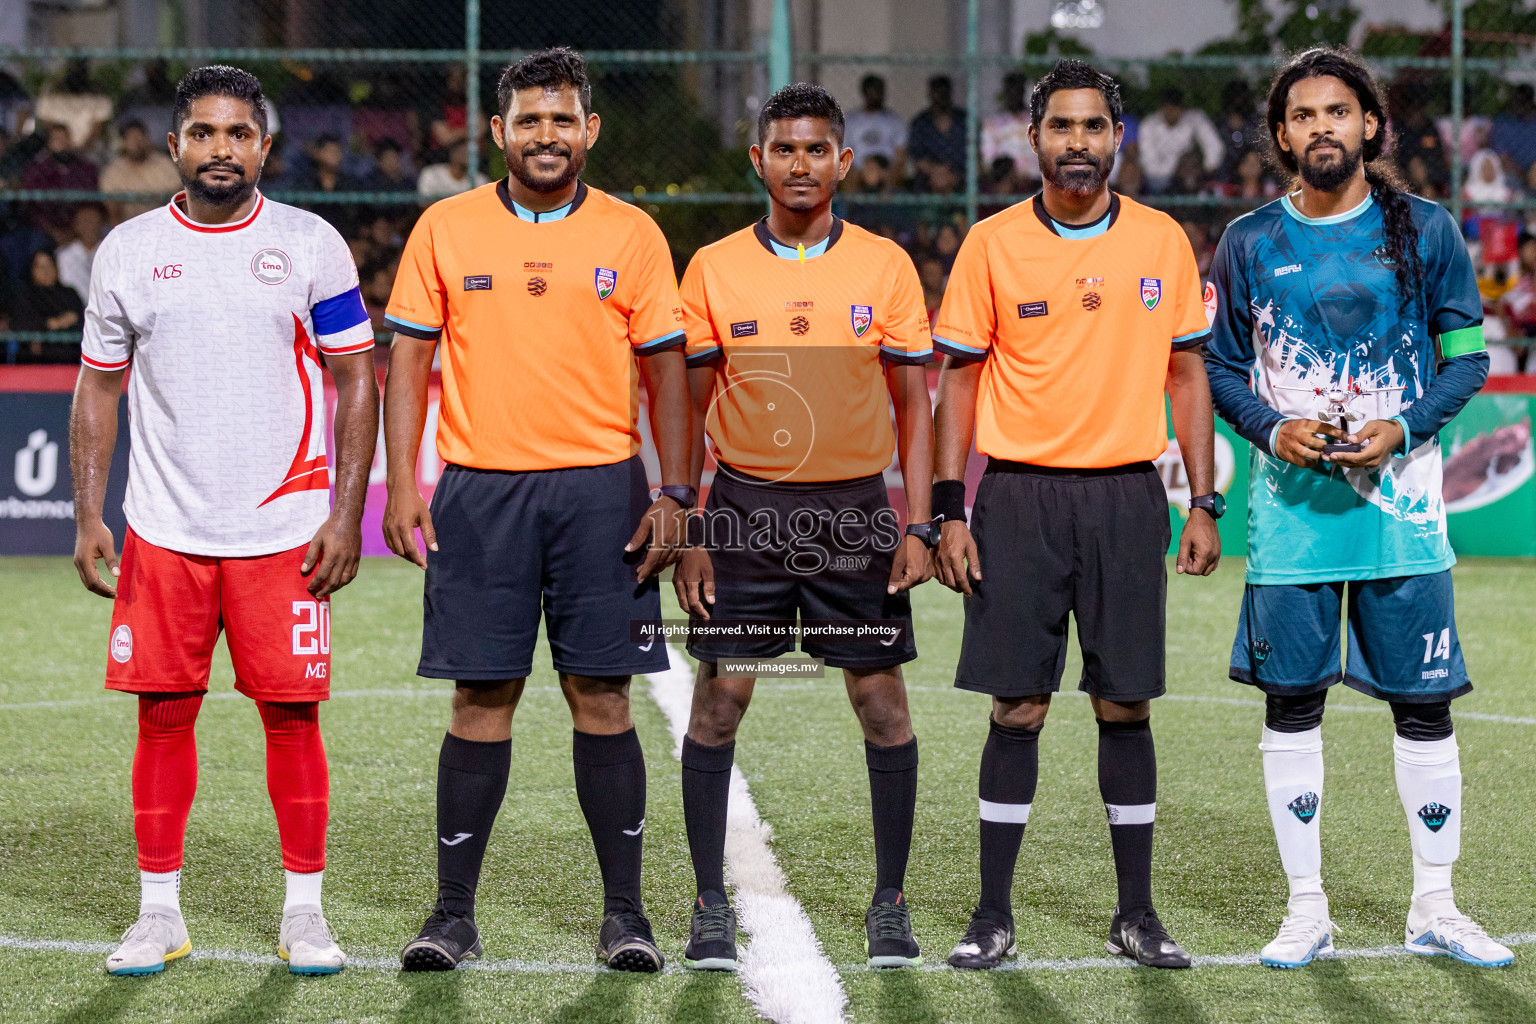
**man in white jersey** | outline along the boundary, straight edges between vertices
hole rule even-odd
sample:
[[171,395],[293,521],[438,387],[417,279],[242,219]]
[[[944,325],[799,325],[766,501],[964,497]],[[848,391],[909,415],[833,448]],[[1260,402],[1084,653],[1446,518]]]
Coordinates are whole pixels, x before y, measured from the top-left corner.
[[[277,950],[295,974],[336,974],[346,963],[319,906],[328,814],[328,770],[316,712],[329,687],[329,596],[355,576],[360,550],[360,519],[377,429],[378,397],[371,356],[372,332],[349,251],[339,233],[315,215],[266,200],[255,188],[271,141],[260,83],[244,70],[212,65],[191,71],[178,85],[168,143],[186,189],[168,204],[115,228],[97,251],[70,431],[77,528],[75,565],[87,590],[115,599],[105,686],[138,695],[140,725],[131,781],[142,894],[140,914],[106,964],[111,975],[154,974],[192,949],[178,900],[184,833],[198,775],[194,727],[219,632],[226,629],[237,689],[257,702],[267,739],[267,781],[277,820],[287,887]],[[131,453],[125,512],[129,524],[120,564],[100,511],[117,430],[117,403],[129,365]],[[337,383],[335,509],[330,508],[331,471],[326,455],[321,355]],[[117,585],[98,576],[97,559],[104,559]]]

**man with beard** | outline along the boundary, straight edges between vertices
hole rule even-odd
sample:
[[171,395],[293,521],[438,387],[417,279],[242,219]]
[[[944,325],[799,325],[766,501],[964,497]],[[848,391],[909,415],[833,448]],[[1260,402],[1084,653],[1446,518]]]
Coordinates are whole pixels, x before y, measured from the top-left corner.
[[[1395,720],[1395,780],[1410,832],[1414,879],[1404,938],[1407,951],[1495,967],[1512,963],[1512,954],[1456,908],[1450,882],[1461,830],[1461,773],[1449,702],[1472,689],[1457,636],[1437,433],[1481,387],[1488,373],[1479,294],[1468,252],[1452,217],[1440,206],[1403,193],[1383,154],[1388,116],[1380,90],[1360,60],[1346,51],[1317,48],[1296,55],[1277,74],[1268,97],[1267,124],[1274,162],[1300,180],[1296,191],[1231,223],[1212,263],[1216,311],[1207,361],[1216,408],[1253,447],[1246,589],[1231,657],[1230,677],[1265,692],[1266,713],[1260,746],[1269,810],[1291,895],[1283,925],[1259,956],[1270,967],[1301,967],[1332,947],[1333,930],[1321,877],[1322,720],[1327,689],[1339,682],[1389,703]],[[1341,605],[1349,623],[1347,660],[1340,657]]]
[[[801,649],[839,669],[864,735],[871,796],[876,869],[866,928],[868,963],[875,968],[921,965],[903,889],[916,805],[918,754],[900,664],[916,659],[909,589],[931,577],[932,416],[924,366],[934,359],[921,287],[911,260],[898,246],[832,214],[832,199],[857,154],[841,144],[845,121],[836,100],[820,86],[799,83],[778,90],[761,108],[750,157],[771,198],[768,216],[698,252],[683,279],[690,387],[695,411],[693,480],[703,472],[705,431],[715,443],[718,467],[699,525],[674,579],[680,604],[701,628],[707,619],[732,628],[772,620],[853,624],[883,619],[891,634],[839,642],[807,635]],[[684,963],[690,968],[735,970],[735,915],[725,896],[723,860],[736,732],[754,693],[755,675],[740,660],[774,658],[793,649],[794,639],[780,635],[755,639],[697,637],[688,646],[700,665],[682,754],[684,810],[698,890]],[[889,501],[883,472],[899,450],[907,501],[905,536]]]
[[[1119,88],[1113,80],[1078,60],[1064,60],[1038,82],[1031,97],[1030,139],[1045,179],[1041,194],[975,226],[962,244],[933,332],[934,346],[946,355],[938,392],[933,508],[943,520],[935,570],[942,583],[965,594],[965,625],[955,686],[993,696],[980,773],[980,897],[968,929],[948,959],[957,968],[991,968],[1017,948],[1010,896],[1015,865],[1038,779],[1038,737],[1065,664],[1068,613],[1074,617],[1085,665],[1079,688],[1089,694],[1098,723],[1098,782],[1109,821],[1119,898],[1109,931],[1108,951],[1154,967],[1188,967],[1191,959],[1168,934],[1152,906],[1151,857],[1157,780],[1149,701],[1164,692],[1166,556],[1170,540],[1168,498],[1152,462],[1167,448],[1164,391],[1193,495],[1178,549],[1177,571],[1208,576],[1220,558],[1216,522],[1225,504],[1215,491],[1212,412],[1200,347],[1209,335],[1197,265],[1185,234],[1174,219],[1110,192],[1107,186],[1123,131]],[[965,472],[974,429],[976,450],[989,457],[973,509],[974,539],[966,521]]]
[[[260,82],[242,69],[211,65],[192,71],[177,85],[169,147],[185,187],[168,205],[126,221],[107,236],[95,257],[71,427],[71,456],[77,525],[75,566],[87,590],[114,600],[106,686],[138,695],[138,737],[132,772],[134,824],[141,878],[141,913],[106,962],[111,975],[154,974],[192,949],[178,899],[186,825],[198,778],[195,726],[219,633],[226,632],[238,690],[256,701],[266,735],[268,787],[276,815],[287,886],[277,950],[295,974],[335,974],[346,962],[320,909],[328,813],[328,766],[318,723],[318,702],[328,698],[330,595],[354,578],[360,554],[360,521],[377,430],[378,396],[372,361],[373,336],[348,248],[338,233],[316,215],[266,200],[256,188],[271,141]],[[130,363],[131,458],[124,510],[129,524],[120,564],[100,512],[116,437],[118,400]],[[321,356],[337,384],[335,506],[326,451]],[[96,560],[105,560],[115,580],[99,577]]]
[[[582,56],[564,47],[526,56],[502,72],[491,130],[511,173],[507,178],[436,203],[417,222],[403,253],[385,321],[396,332],[385,399],[388,497],[383,530],[392,551],[426,569],[421,676],[455,680],[452,716],[439,759],[437,799],[438,901],[419,935],[401,951],[405,970],[448,970],[482,952],[473,906],[481,863],[509,778],[512,719],[530,671],[541,614],[572,721],[576,792],[593,839],[605,890],[597,954],[615,970],[658,971],[664,964],[643,911],[640,885],[646,787],[644,758],[629,710],[630,676],[668,668],[665,644],[630,640],[634,622],[660,620],[659,588],[653,576],[675,560],[694,491],[688,484],[690,423],[681,310],[668,246],[656,224],[640,210],[589,187],[578,178],[600,128]],[[447,465],[428,507],[417,489],[415,469],[427,411],[429,375],[440,343],[443,374],[436,448]],[[644,378],[663,479],[660,497],[651,502],[639,449],[637,378]]]

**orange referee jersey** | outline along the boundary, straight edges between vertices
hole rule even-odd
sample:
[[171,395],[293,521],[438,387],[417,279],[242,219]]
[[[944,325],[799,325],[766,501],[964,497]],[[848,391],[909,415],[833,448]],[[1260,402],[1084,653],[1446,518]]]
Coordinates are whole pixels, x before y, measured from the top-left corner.
[[426,340],[441,339],[442,393],[437,432],[438,452],[445,462],[482,469],[537,470],[613,464],[639,451],[637,354],[658,352],[684,343],[683,323],[669,249],[660,229],[643,211],[579,182],[574,202],[557,210],[535,214],[512,201],[504,180],[435,203],[420,217],[404,249],[385,318],[395,332]]
[[1102,468],[1155,459],[1167,448],[1164,397],[1170,352],[1203,344],[1209,333],[1198,266],[1184,230],[1168,215],[1112,193],[1107,226],[1076,230],[1053,224],[1038,196],[973,226],[956,257],[933,333],[936,350],[963,360],[985,359],[977,398],[976,445],[978,452],[1001,459],[1060,468]]
[[801,252],[772,238],[765,219],[698,251],[684,275],[681,290],[687,333],[689,366],[717,366],[713,398],[705,426],[721,462],[746,473],[771,480],[812,482],[852,479],[883,472],[895,451],[885,365],[927,363],[934,358],[920,283],[910,258],[894,243],[835,217],[829,238]]

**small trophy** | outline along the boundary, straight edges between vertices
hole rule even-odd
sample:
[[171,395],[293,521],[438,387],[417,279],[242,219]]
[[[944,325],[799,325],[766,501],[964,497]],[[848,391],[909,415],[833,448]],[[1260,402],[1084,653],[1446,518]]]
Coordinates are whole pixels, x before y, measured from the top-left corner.
[[[1341,377],[1327,386],[1300,387],[1276,385],[1276,389],[1310,393],[1318,399],[1321,407],[1318,416],[1320,420],[1331,423],[1336,422],[1342,433],[1350,434],[1350,421],[1359,421],[1366,418],[1364,414],[1355,411],[1352,407],[1355,400],[1366,395],[1405,390],[1404,386],[1373,388],[1362,388],[1357,380],[1349,374],[1347,355]],[[1322,448],[1325,454],[1361,452],[1364,444],[1331,441]]]

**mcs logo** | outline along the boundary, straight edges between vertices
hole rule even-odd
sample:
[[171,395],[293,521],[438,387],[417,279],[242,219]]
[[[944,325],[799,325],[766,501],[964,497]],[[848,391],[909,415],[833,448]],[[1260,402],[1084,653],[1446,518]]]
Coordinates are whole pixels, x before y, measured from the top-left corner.
[[325,663],[311,663],[306,666],[305,678],[308,679],[314,678],[321,679],[327,678],[328,665]]
[[182,275],[182,264],[169,264],[162,267],[155,267],[153,270],[153,280],[172,279],[179,279]]

